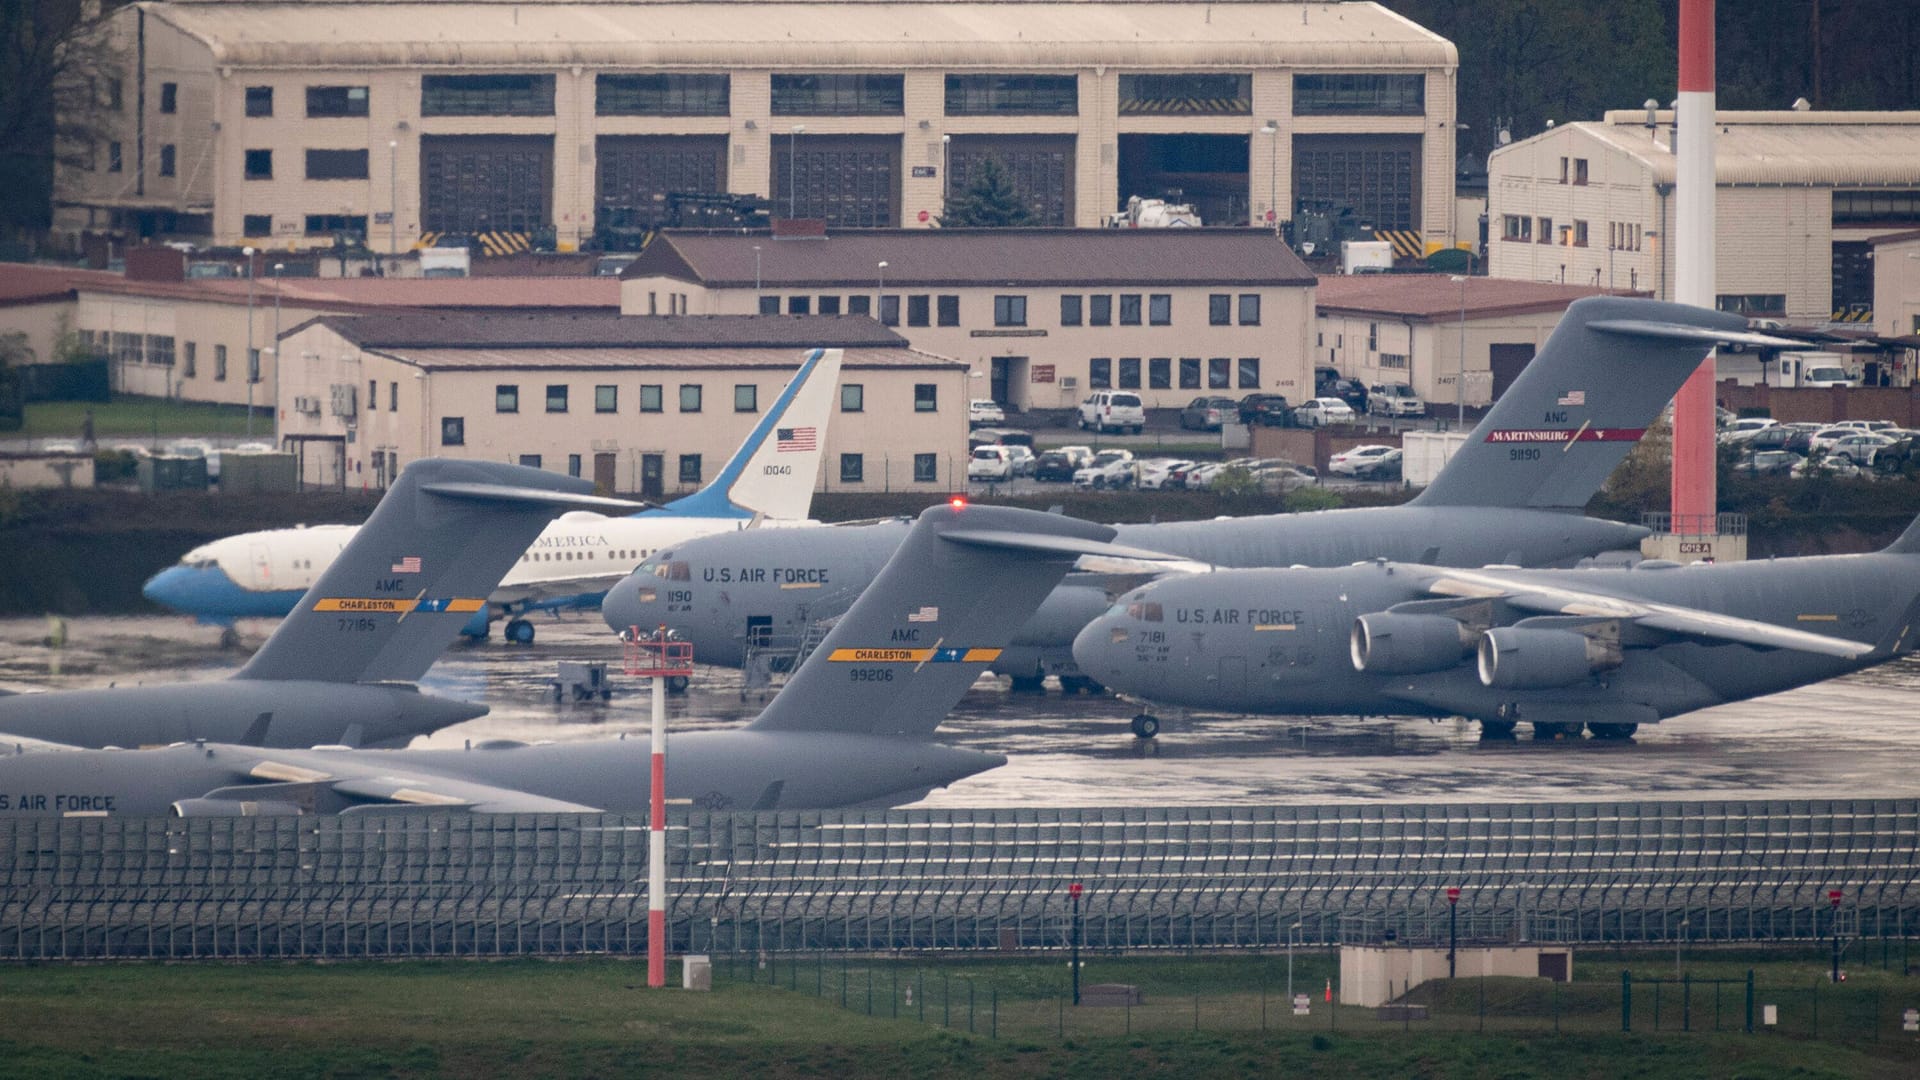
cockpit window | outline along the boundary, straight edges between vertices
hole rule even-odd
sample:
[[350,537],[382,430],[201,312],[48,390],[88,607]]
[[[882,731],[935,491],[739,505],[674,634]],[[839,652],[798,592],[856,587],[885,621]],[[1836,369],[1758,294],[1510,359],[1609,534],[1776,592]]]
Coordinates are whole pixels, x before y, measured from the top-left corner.
[[183,565],[190,569],[199,570],[214,568],[218,563],[214,558],[204,556],[197,559],[193,558],[183,559]]
[[690,581],[690,564],[684,561],[668,561],[655,564],[653,572],[655,577],[665,580],[676,581]]
[[1150,622],[1163,622],[1163,606],[1157,602],[1133,602],[1126,607],[1128,616],[1141,621]]

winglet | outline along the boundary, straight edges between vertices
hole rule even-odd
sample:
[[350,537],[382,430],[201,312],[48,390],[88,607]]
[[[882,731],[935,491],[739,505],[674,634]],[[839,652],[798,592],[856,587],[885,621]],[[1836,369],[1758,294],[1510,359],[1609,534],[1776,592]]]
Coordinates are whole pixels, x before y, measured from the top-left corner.
[[1751,333],[1742,317],[1684,305],[1626,297],[1592,297],[1574,301],[1541,349],[1414,503],[1429,506],[1472,506],[1578,510],[1584,506],[1716,343],[1780,345],[1783,341]]
[[842,349],[811,349],[798,371],[715,478],[697,492],[662,508],[668,513],[691,516],[802,520],[808,517],[822,459],[843,356]]

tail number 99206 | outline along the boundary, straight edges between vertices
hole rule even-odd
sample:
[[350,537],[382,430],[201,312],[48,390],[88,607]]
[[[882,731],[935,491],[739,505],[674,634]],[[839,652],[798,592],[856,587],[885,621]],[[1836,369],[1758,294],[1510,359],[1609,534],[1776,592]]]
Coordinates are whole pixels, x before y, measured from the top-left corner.
[[850,681],[856,683],[868,682],[873,683],[893,681],[894,674],[892,670],[884,668],[854,668],[849,671]]

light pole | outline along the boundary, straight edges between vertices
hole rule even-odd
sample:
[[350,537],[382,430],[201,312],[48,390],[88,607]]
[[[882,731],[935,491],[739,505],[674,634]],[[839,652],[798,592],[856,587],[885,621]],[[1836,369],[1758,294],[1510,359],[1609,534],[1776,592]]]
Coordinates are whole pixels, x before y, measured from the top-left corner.
[[1457,908],[1460,892],[1459,887],[1448,887],[1446,892],[1450,913],[1450,939],[1448,955],[1449,969],[1449,979],[1457,978]]
[[1682,977],[1683,963],[1683,948],[1687,931],[1691,921],[1683,918],[1678,925],[1679,934],[1676,940],[1676,981]]
[[942,220],[947,216],[949,203],[953,185],[950,162],[951,134],[942,134],[942,175],[943,179]]
[[1466,313],[1468,284],[1471,275],[1472,255],[1469,251],[1469,273],[1465,275],[1454,275],[1451,279],[1460,283],[1459,338],[1459,350],[1457,364],[1456,395],[1456,421],[1457,429],[1464,429],[1464,385],[1466,358]]
[[248,382],[247,389],[247,436],[250,441],[253,434],[254,382],[255,360],[253,324],[254,265],[255,249],[251,246],[245,246],[242,253],[246,260],[247,293],[246,302],[246,358]]
[[1296,931],[1300,929],[1302,924],[1297,921],[1290,925],[1288,929],[1287,952],[1287,999],[1290,1007],[1293,1000],[1294,991],[1293,974],[1293,949]]
[[[281,294],[283,286],[282,276],[285,269],[284,263],[276,262],[273,267],[274,277],[274,345],[269,349],[276,356],[276,372],[277,370],[277,346],[281,331]],[[274,419],[275,443],[277,447],[277,402],[270,414]]]
[[879,297],[884,295],[884,273],[890,262],[881,259],[877,264],[877,289],[876,304],[879,304]]
[[1838,913],[1843,899],[1843,891],[1835,889],[1827,892],[1832,911],[1832,960],[1831,981],[1837,985],[1841,980],[1840,969],[1840,929]]
[[797,212],[797,136],[805,131],[805,124],[796,124],[791,127],[790,138],[789,165],[789,219],[795,219]]
[[1281,234],[1280,220],[1277,213],[1277,146],[1279,129],[1277,123],[1270,120],[1259,130],[1269,137],[1270,153],[1268,217],[1273,226],[1276,237]]
[[753,245],[755,261],[755,290],[757,295],[762,288],[762,250],[760,245]]
[[397,168],[398,140],[389,140],[390,156],[390,219],[389,242],[389,261],[390,265],[397,260],[397,240],[399,225],[397,199]]
[[1079,957],[1081,926],[1080,915],[1080,902],[1082,894],[1082,885],[1078,882],[1069,884],[1069,893],[1072,904],[1072,924],[1071,951],[1072,1001],[1075,1006],[1080,1005],[1080,962]]

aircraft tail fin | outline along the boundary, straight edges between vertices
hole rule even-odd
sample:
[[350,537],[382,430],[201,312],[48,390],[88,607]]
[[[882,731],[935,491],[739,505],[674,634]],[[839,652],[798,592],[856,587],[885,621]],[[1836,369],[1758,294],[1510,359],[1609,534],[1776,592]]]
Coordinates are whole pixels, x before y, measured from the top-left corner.
[[625,512],[635,504],[592,496],[590,482],[520,466],[478,461],[423,459],[408,465],[346,547],[236,678],[343,682],[418,681],[552,517],[570,509]]
[[1082,554],[1145,554],[1109,544],[1115,529],[1078,520],[1014,508],[941,504],[925,511],[886,565],[750,728],[928,737]]
[[1414,503],[1420,504],[1577,510],[1583,507],[1714,346],[1731,344],[1793,347],[1791,342],[1747,331],[1742,317],[1685,305],[1624,297],[1592,297],[1574,301],[1541,349]]
[[1920,554],[1920,517],[1916,517],[1902,533],[1883,552],[1890,554]]
[[693,516],[801,520],[808,517],[836,397],[843,351],[835,348],[811,349],[798,371],[715,478],[697,492],[665,507],[672,513]]

